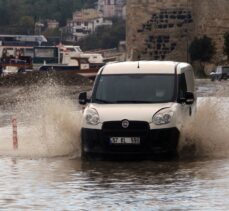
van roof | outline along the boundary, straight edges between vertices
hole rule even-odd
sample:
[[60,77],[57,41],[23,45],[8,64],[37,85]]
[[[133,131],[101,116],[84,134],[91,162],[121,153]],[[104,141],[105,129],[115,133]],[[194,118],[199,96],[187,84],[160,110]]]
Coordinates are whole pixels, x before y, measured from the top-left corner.
[[177,74],[181,74],[184,70],[186,67],[190,67],[191,66],[187,63],[182,63],[170,61],[129,61],[125,62],[111,63],[104,66],[99,72],[99,74],[144,74],[149,73],[149,74],[153,73],[158,74],[174,74],[176,66],[177,66]]

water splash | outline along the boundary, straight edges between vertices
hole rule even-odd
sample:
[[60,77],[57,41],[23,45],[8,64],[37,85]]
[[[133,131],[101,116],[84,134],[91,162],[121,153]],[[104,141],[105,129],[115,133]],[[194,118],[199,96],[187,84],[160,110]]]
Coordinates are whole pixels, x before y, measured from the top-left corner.
[[[14,110],[18,120],[19,150],[13,152],[12,145],[12,128],[7,126],[8,131],[6,134],[6,128],[2,127],[0,121],[0,141],[1,145],[0,150],[0,155],[18,156],[27,157],[49,157],[71,155],[76,157],[80,157],[80,134],[81,114],[80,109],[77,105],[76,100],[67,95],[63,87],[57,85],[51,81],[45,85],[31,86],[25,91],[20,93],[18,97],[18,102]],[[228,110],[229,100],[229,86],[225,83],[217,84],[217,92],[214,97],[204,95],[204,97],[198,98],[198,104],[197,113],[195,119],[187,124],[182,131],[182,139],[180,143],[180,157],[198,157],[229,157],[229,133],[228,126],[229,114]],[[10,119],[4,117],[4,121],[10,123]]]
[[196,115],[193,121],[188,123],[184,128],[182,135],[182,140],[180,146],[180,153],[181,157],[218,157],[229,157],[229,129],[228,131],[229,115],[228,109],[229,101],[229,89],[227,85],[222,88],[214,95],[218,97],[204,97],[198,99],[198,107]]
[[5,145],[5,150],[1,150],[0,154],[12,154],[17,156],[40,157],[49,157],[71,155],[80,156],[80,141],[79,134],[81,118],[81,113],[76,103],[68,96],[64,93],[63,88],[51,82],[41,87],[37,86],[30,87],[24,94],[24,96],[18,96],[22,99],[16,104],[15,113],[18,120],[18,127],[19,147],[18,151],[10,150],[11,144],[9,140],[7,147]]

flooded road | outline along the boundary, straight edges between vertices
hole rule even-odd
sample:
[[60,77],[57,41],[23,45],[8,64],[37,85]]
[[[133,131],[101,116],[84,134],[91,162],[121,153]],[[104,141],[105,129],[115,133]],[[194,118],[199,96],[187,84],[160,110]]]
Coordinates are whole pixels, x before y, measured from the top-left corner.
[[[80,142],[79,138],[80,112],[76,104],[76,96],[67,94],[70,92],[60,87],[50,86],[33,90],[25,93],[16,88],[8,93],[0,94],[0,99],[7,103],[1,103],[0,118],[0,169],[0,208],[6,210],[118,210],[229,210],[229,204],[227,197],[229,193],[229,133],[228,128],[229,82],[225,81],[213,83],[208,80],[197,80],[198,104],[197,118],[184,129],[183,136],[190,138],[182,142],[180,152],[180,159],[175,161],[109,162],[86,162],[80,160]],[[14,115],[18,120],[18,136],[19,146],[18,150],[14,150],[12,144],[12,131],[11,120]],[[184,146],[196,145],[195,152]],[[14,103],[9,103],[16,95],[19,99]]]
[[0,206],[5,210],[216,210],[228,210],[229,204],[227,197],[229,193],[229,172],[228,159],[193,161],[167,162],[157,162],[117,163],[104,162],[86,163],[78,160],[58,159],[35,159],[35,160],[8,158],[1,158],[0,163],[1,169],[0,178],[1,176],[0,187],[1,192],[0,201]]

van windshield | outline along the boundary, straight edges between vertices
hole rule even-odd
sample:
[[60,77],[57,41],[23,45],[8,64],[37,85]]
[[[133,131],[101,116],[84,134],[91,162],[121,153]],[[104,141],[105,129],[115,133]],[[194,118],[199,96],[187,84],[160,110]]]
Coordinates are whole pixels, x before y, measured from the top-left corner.
[[174,101],[174,84],[175,82],[173,74],[139,74],[135,75],[131,74],[126,75],[122,74],[118,75],[101,75],[97,80],[93,94],[92,98],[92,102],[95,103],[107,104],[112,103],[162,103]]

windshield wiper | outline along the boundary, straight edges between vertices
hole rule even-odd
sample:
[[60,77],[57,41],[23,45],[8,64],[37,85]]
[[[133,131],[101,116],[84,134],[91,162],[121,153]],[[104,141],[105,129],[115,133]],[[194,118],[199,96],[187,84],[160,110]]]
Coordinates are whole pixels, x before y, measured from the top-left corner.
[[153,103],[150,101],[133,101],[135,100],[130,101],[126,101],[122,100],[124,101],[117,101],[114,103]]
[[115,102],[113,102],[101,99],[95,99],[93,100],[99,103],[110,104]]

